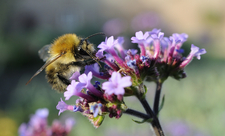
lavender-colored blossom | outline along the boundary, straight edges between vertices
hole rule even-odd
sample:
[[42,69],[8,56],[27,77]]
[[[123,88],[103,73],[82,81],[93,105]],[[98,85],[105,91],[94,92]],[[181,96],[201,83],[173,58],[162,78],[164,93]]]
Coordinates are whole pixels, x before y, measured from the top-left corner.
[[163,38],[164,34],[165,33],[159,32],[158,34],[154,33],[151,34],[149,38],[152,38],[153,40],[156,39],[161,40]]
[[79,75],[80,77],[80,72],[78,71],[76,71],[70,78],[70,80],[78,80]]
[[90,72],[92,72],[93,76],[94,76],[101,79],[106,79],[110,78],[106,75],[101,75],[101,73],[99,71],[100,68],[98,64],[96,63],[91,65],[86,65],[85,68],[85,72],[83,73],[88,74]]
[[133,44],[134,43],[139,43],[137,44],[144,43],[145,42],[149,35],[148,31],[147,33],[146,31],[144,35],[142,31],[139,31],[135,33],[135,37],[132,37],[131,39]]
[[142,31],[140,31],[135,33],[135,37],[132,37],[131,39],[133,44],[134,43],[138,43],[141,53],[141,56],[145,56],[146,55],[146,51],[145,47],[147,44],[147,42],[146,41],[149,35],[148,31],[147,33],[146,31],[144,35]]
[[136,49],[129,49],[128,51],[127,49],[127,54],[130,54],[134,56],[136,53],[137,55],[138,50]]
[[118,45],[118,39],[114,40],[114,37],[112,36],[107,39],[105,39],[105,42],[102,42],[99,46],[98,44],[98,49],[99,47],[101,51],[105,51],[113,56],[116,61],[117,61],[119,65],[124,66],[123,61],[118,55],[114,48],[117,43]]
[[196,57],[199,61],[201,57],[200,55],[207,53],[206,52],[206,50],[204,49],[199,49],[199,47],[198,47],[193,44],[192,43],[191,50],[191,51],[187,58],[181,63],[179,67],[182,69],[183,68],[186,66],[192,61],[193,57]]
[[96,54],[96,57],[99,58],[103,58],[104,57],[103,52],[103,50],[98,50]]
[[161,30],[161,29],[154,28],[152,31],[148,31],[149,35],[155,34],[158,35]]
[[171,35],[173,36],[171,37],[175,37],[174,38],[177,43],[179,42],[183,43],[187,40],[188,36],[187,34],[183,33],[181,34],[175,33]]
[[108,65],[113,69],[116,71],[120,69],[112,62],[112,60],[116,60],[112,57],[113,56],[109,54],[103,55],[103,51],[101,50],[100,50],[96,53],[96,57],[101,58],[105,57],[107,58],[100,60],[102,61]]
[[110,77],[109,81],[103,83],[102,85],[102,89],[104,89],[106,94],[112,95],[110,94],[120,95],[124,95],[125,91],[124,88],[127,87],[131,86],[132,85],[131,78],[130,76],[122,77],[121,77],[120,73],[114,72],[113,71],[111,78]]
[[67,105],[62,99],[61,97],[61,101],[59,101],[56,107],[56,109],[60,110],[59,111],[58,115],[59,115],[66,110],[70,110],[73,111],[74,107],[75,106]]
[[90,71],[94,74],[92,75],[96,75],[93,73],[99,73],[99,69],[100,69],[98,64],[96,63],[91,65],[86,65],[85,68],[85,72],[83,73],[88,74]]
[[80,75],[79,78],[80,83],[78,83],[77,88],[80,88],[78,89],[82,88],[86,88],[93,94],[98,97],[102,97],[102,92],[98,91],[91,83],[92,76],[92,72],[89,72],[87,75],[85,74]]
[[122,45],[124,42],[124,38],[122,37],[118,37],[117,40],[117,44],[115,44],[115,47],[119,52],[122,58],[124,59],[126,55],[125,52],[125,51]]
[[65,92],[64,93],[65,100],[69,100],[71,96],[78,96],[84,98],[88,100],[92,100],[94,99],[90,96],[81,92],[81,90],[84,88],[82,87],[86,85],[82,84],[84,85],[81,84],[83,83],[77,82],[74,80],[72,80],[71,84],[67,87],[67,91]]
[[192,44],[191,48],[191,52],[190,55],[192,55],[198,59],[199,61],[201,57],[200,55],[207,53],[206,52],[206,50],[204,49],[199,49],[199,47],[195,46]]
[[108,52],[108,50],[114,47],[114,45],[117,43],[116,39],[115,41],[113,36],[112,36],[108,38],[106,36],[105,42],[102,42],[99,46],[98,44],[98,49],[99,47],[101,51],[105,51]]

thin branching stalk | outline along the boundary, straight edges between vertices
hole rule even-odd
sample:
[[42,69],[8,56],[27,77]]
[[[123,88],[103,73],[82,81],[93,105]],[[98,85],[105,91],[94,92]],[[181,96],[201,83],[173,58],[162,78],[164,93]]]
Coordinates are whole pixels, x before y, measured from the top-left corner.
[[159,109],[160,96],[161,94],[162,82],[161,81],[157,81],[156,85],[157,83],[155,94],[154,103],[153,110],[156,115],[158,115]]
[[146,120],[151,118],[152,117],[148,115],[138,111],[132,109],[128,109],[123,113],[130,115],[140,118]]
[[[153,128],[156,135],[157,136],[164,136],[164,133],[161,126],[157,116],[158,115],[154,113],[150,106],[145,98],[146,97],[141,96],[137,96],[137,97],[141,103],[145,110],[148,115],[153,118],[152,122],[150,122]],[[142,88],[143,91],[144,89],[144,88],[143,84],[140,84],[139,89]]]

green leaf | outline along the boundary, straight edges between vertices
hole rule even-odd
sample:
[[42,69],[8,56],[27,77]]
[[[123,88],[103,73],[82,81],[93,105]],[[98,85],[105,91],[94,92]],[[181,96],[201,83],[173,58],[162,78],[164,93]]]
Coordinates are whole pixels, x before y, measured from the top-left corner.
[[159,108],[159,112],[158,113],[161,111],[164,105],[165,97],[165,95],[163,95],[162,101]]
[[144,89],[144,93],[142,94],[141,99],[144,99],[148,90],[146,89],[148,88],[144,85],[143,84]]

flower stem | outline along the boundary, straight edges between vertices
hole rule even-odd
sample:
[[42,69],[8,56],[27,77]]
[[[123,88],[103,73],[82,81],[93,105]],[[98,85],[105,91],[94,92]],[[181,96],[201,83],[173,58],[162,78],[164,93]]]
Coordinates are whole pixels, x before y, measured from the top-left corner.
[[144,119],[148,119],[152,117],[148,115],[138,111],[132,109],[128,109],[123,113],[127,114],[140,118]]
[[155,94],[154,103],[153,110],[156,115],[158,115],[159,109],[160,93],[161,95],[162,82],[161,81],[157,81],[157,84]]
[[[148,115],[152,118],[154,119],[152,120],[154,121],[150,122],[155,132],[156,136],[164,136],[164,133],[161,126],[157,116],[158,115],[154,113],[150,106],[145,98],[146,97],[140,96],[137,95],[137,97],[141,103],[145,110]],[[143,84],[140,84],[139,88],[140,90],[144,90],[144,88]]]

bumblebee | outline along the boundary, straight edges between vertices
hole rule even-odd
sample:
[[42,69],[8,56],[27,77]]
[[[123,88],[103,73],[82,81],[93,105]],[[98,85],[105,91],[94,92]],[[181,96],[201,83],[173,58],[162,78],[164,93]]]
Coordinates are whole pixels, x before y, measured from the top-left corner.
[[98,35],[103,35],[103,33],[97,33],[85,38],[81,38],[79,37],[75,34],[66,34],[58,38],[51,44],[47,45],[40,49],[38,53],[40,57],[45,63],[31,78],[26,84],[26,85],[36,76],[43,70],[45,69],[47,81],[49,82],[53,89],[58,91],[61,92],[65,92],[67,87],[71,82],[69,79],[72,75],[74,73],[81,70],[85,65],[89,65],[98,62],[97,58],[95,56],[96,52],[93,44],[88,42],[87,39],[93,36]]

